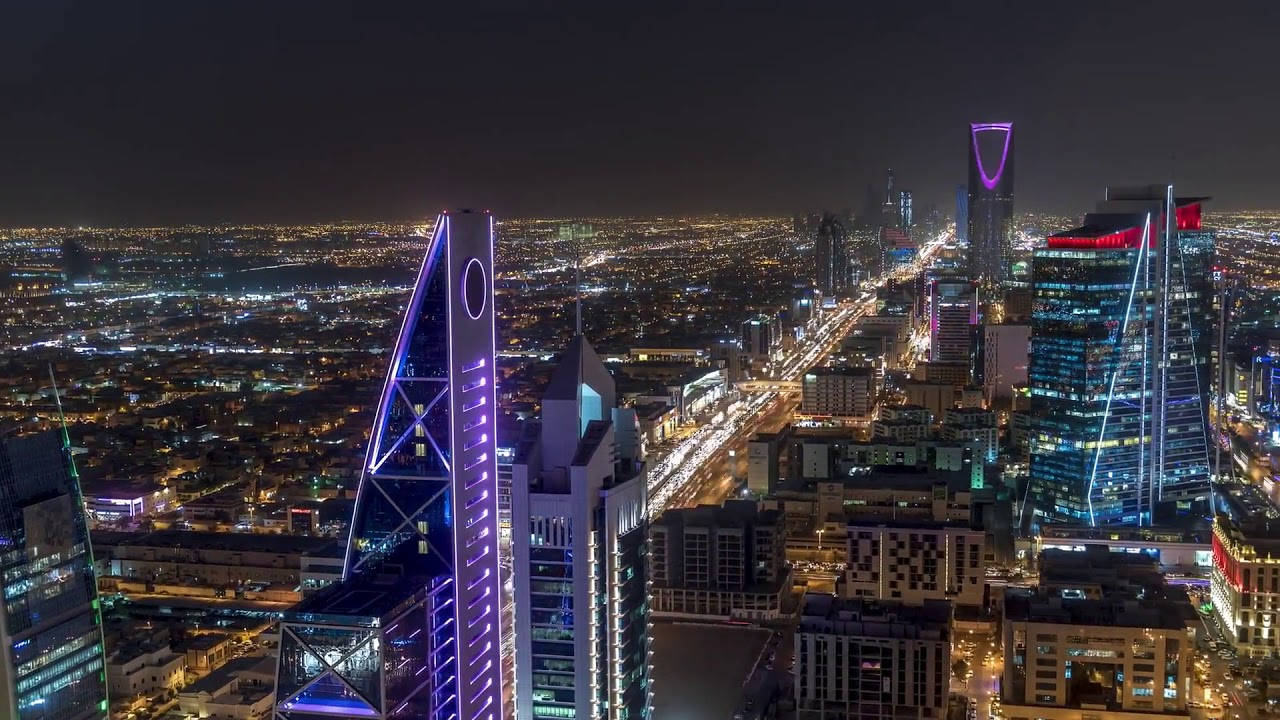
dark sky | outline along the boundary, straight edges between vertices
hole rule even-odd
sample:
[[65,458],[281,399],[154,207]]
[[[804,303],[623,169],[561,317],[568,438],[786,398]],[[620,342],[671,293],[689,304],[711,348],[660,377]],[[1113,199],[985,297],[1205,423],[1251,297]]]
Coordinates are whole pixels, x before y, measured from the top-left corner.
[[1214,195],[1217,208],[1280,207],[1275,178],[1280,162],[1280,2],[909,1],[664,3],[624,0],[526,5],[434,0],[403,2],[129,1],[0,0],[0,226],[408,218],[459,205],[489,207],[501,215],[636,214],[697,212],[790,213],[817,207],[859,207],[868,182],[879,183],[890,165],[921,204],[933,201],[950,208],[955,185],[964,181],[968,121],[1015,121],[1017,208],[1079,213],[1093,203],[1106,183],[1177,181],[1184,192]]

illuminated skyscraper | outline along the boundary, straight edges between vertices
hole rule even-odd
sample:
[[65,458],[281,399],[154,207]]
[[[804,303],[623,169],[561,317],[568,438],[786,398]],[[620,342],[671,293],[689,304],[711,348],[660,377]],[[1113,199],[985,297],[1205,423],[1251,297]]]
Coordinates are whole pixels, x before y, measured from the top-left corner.
[[635,428],[635,415],[615,408],[616,384],[584,336],[577,334],[561,358],[543,398],[541,422],[527,422],[513,465],[513,516],[523,524],[513,534],[516,628],[517,716],[526,719],[599,718],[610,720],[643,720],[649,716],[649,634],[645,559],[646,519],[646,489],[639,462],[617,440],[627,421]]
[[957,186],[956,191],[956,223],[955,230],[957,242],[968,243],[968,225],[969,221],[968,202],[968,191],[966,187],[962,186]]
[[930,361],[940,363],[966,363],[970,361],[973,351],[973,335],[977,317],[977,297],[973,282],[967,278],[939,277],[930,279]]
[[1013,234],[1014,142],[1012,123],[975,123],[970,125],[968,174],[967,235],[969,246],[969,273],[985,291],[984,298],[1011,277],[1011,258]]
[[839,291],[845,289],[850,281],[850,265],[848,253],[848,230],[840,218],[832,213],[824,213],[816,228],[815,237],[815,258],[816,266],[815,285],[825,296],[832,296]]
[[910,232],[912,226],[914,221],[912,195],[911,190],[902,190],[899,194],[899,207],[898,216],[900,229],[904,232]]
[[22,720],[105,720],[109,714],[104,676],[103,640],[90,545],[76,476],[64,435],[55,431],[0,439],[0,539],[3,543],[4,598],[0,607],[0,717]]
[[1209,478],[1204,372],[1208,329],[1201,326],[1209,298],[1201,292],[1212,256],[1213,234],[1201,229],[1201,198],[1173,198],[1171,186],[1112,190],[1082,227],[1049,237],[1047,248],[1036,251],[1033,264],[1034,311],[1028,376],[1032,398],[1031,499],[1040,522],[1151,524],[1156,505],[1173,500],[1185,507],[1208,500]]
[[439,217],[398,335],[377,409],[356,502],[343,579],[286,612],[281,627],[276,713],[281,720],[336,718],[502,720],[502,698],[494,371],[493,220],[489,215],[462,211]]

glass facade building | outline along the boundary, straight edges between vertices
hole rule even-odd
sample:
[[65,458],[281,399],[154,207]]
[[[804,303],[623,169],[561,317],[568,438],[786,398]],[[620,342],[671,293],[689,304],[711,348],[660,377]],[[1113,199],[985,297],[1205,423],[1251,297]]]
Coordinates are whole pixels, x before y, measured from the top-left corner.
[[77,478],[65,434],[57,432],[0,438],[0,563],[3,567],[4,599],[0,606],[0,639],[4,653],[0,666],[0,716],[22,720],[105,720],[108,715],[102,632],[90,544]]
[[513,464],[513,516],[522,520],[513,536],[514,596],[517,628],[528,629],[516,636],[517,716],[530,719],[597,718],[612,720],[646,720],[650,715],[648,605],[646,579],[646,487],[640,464],[616,438],[624,422],[635,423],[634,414],[616,410],[614,381],[584,337],[577,335],[561,358],[544,396],[541,422],[527,422]]
[[1032,401],[1030,496],[1038,522],[1149,525],[1162,502],[1182,511],[1208,499],[1209,477],[1206,413],[1209,296],[1208,273],[1213,251],[1213,234],[1200,228],[1200,198],[1172,199],[1171,188],[1145,188],[1111,191],[1096,213],[1087,216],[1085,226],[1050,237],[1046,248],[1035,251],[1033,266],[1034,307],[1028,376]]
[[494,720],[503,719],[495,413],[492,267],[493,227],[490,215],[464,211],[439,217],[401,326],[377,410],[356,502],[342,580],[287,611],[282,622],[275,712],[277,720],[317,720],[321,718],[386,718]]
[[825,296],[831,296],[847,287],[850,281],[850,264],[848,252],[848,229],[839,217],[830,213],[824,213],[815,230],[815,285]]
[[1012,123],[973,123],[969,129],[968,194],[966,212],[969,259],[968,275],[989,291],[998,290],[1002,284],[1011,279],[1011,259],[1013,235],[1014,165],[1014,136]]

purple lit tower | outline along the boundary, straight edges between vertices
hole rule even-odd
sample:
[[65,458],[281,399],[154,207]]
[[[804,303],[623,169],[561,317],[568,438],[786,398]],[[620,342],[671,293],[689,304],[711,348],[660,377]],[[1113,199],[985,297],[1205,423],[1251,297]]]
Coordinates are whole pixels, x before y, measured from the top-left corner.
[[434,720],[503,720],[500,634],[494,372],[493,217],[465,210],[439,217],[398,334],[378,406],[356,502],[342,579],[286,612],[282,621],[275,720],[351,718]]
[[968,216],[967,234],[970,248],[969,275],[988,291],[986,295],[1011,278],[1011,260],[1014,225],[1013,216],[1014,148],[1012,123],[972,123],[969,131]]

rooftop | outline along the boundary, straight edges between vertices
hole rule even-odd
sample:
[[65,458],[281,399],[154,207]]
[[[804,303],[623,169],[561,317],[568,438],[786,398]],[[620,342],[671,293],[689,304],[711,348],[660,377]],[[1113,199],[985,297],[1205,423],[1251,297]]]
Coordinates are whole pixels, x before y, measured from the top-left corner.
[[172,530],[160,530],[144,533],[97,531],[92,532],[92,539],[95,545],[110,546],[155,547],[177,547],[240,552],[256,552],[286,554],[301,554],[321,551],[335,542],[332,538],[272,534],[227,533]]
[[1007,620],[1058,624],[1182,630],[1195,620],[1195,613],[1182,586],[1167,586],[1156,561],[1151,556],[1112,552],[1106,546],[1088,546],[1083,553],[1047,549],[1040,557],[1040,585],[1035,588],[1010,590],[1006,593],[1005,616]]
[[883,638],[948,640],[952,608],[951,602],[943,600],[929,600],[918,606],[898,605],[860,598],[842,598],[825,594],[809,593],[804,596],[802,614],[797,632]]

